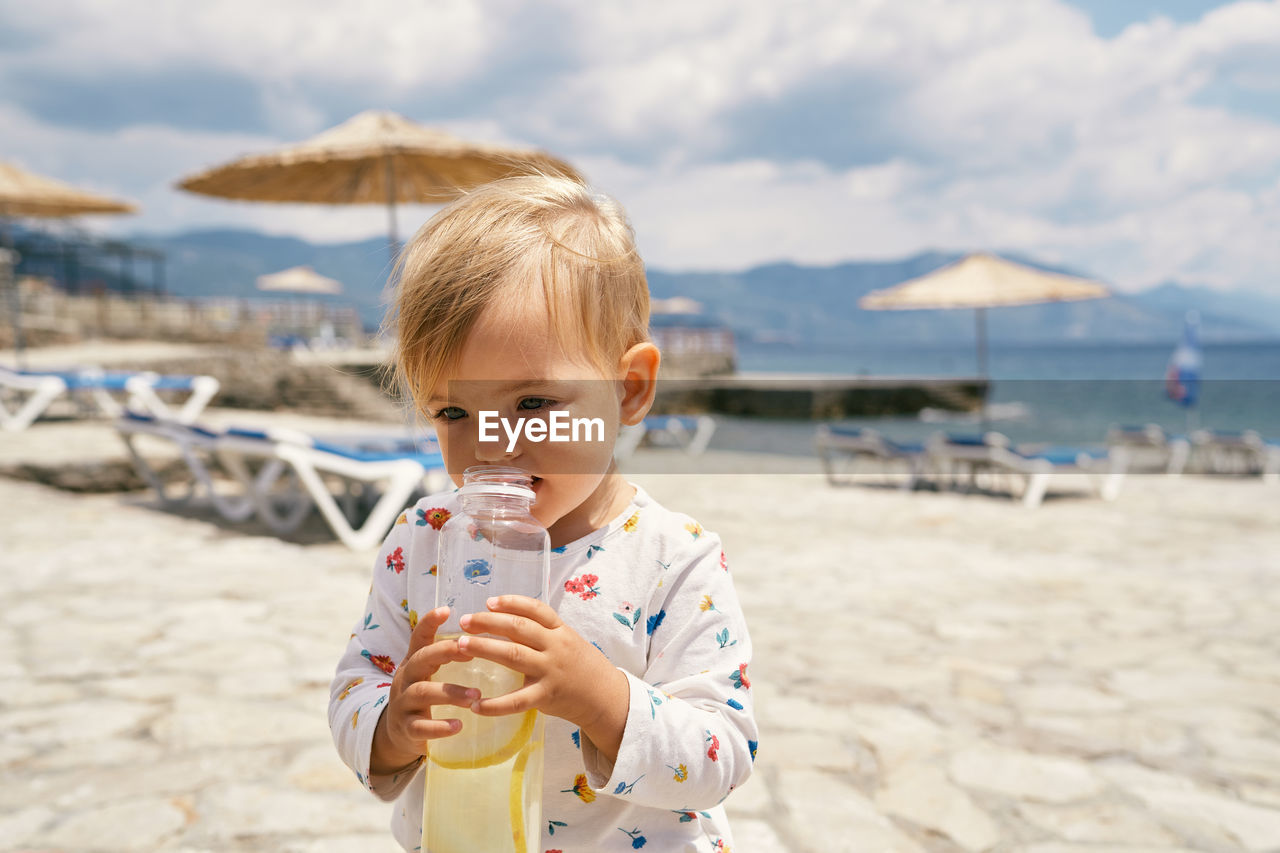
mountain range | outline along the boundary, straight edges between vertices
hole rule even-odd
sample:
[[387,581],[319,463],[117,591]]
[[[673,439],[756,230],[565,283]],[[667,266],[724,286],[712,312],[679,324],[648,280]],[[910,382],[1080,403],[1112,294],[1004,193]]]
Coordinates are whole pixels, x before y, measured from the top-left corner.
[[[735,272],[682,272],[648,269],[650,287],[654,298],[690,297],[703,305],[705,313],[729,325],[742,340],[816,345],[944,343],[972,341],[974,322],[972,311],[862,311],[855,306],[862,295],[926,273],[957,259],[960,255],[926,251],[897,261],[851,261],[824,267],[777,263]],[[1280,296],[1249,292],[1224,292],[1170,281],[1147,290],[1086,302],[1046,304],[997,309],[987,312],[990,340],[1009,343],[1072,342],[1156,342],[1177,339],[1187,310],[1199,310],[1205,341],[1280,340]],[[255,286],[257,276],[304,263],[345,285],[343,296],[317,298],[356,305],[366,326],[377,327],[385,311],[384,285],[392,263],[385,239],[335,244],[315,244],[296,238],[238,230],[204,230],[165,236],[137,236],[131,242],[166,254],[166,287],[173,294],[193,298],[217,296],[264,296]],[[1033,259],[1006,254],[1010,258],[1051,270]]]

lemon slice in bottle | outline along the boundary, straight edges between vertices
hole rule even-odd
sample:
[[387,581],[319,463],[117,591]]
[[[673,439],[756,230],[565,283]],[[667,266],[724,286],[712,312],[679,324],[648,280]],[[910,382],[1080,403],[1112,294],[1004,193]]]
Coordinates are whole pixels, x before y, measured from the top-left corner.
[[523,803],[523,794],[525,769],[530,752],[531,745],[521,750],[514,764],[510,780],[509,795],[509,816],[514,847],[516,851],[523,851],[527,849],[527,839],[525,831],[525,817]]
[[[523,713],[492,717],[477,715],[465,708],[441,708],[449,717],[456,713],[463,726],[458,734],[432,741],[426,757],[435,764],[448,769],[474,769],[492,766],[507,761],[524,747],[532,737],[537,712],[532,710]],[[481,659],[449,663],[439,669],[432,680],[478,688],[483,698],[491,698],[509,693],[523,686],[524,676],[499,664]]]
[[500,764],[508,760],[525,746],[532,736],[537,711],[502,717],[480,717],[465,711],[471,719],[463,721],[464,732],[469,724],[478,731],[477,739],[483,746],[478,754],[464,741],[461,749],[451,749],[444,746],[457,738],[432,742],[427,756],[433,763],[448,769],[478,769]]
[[536,763],[537,774],[526,773],[528,763],[541,747],[541,740],[531,741],[522,748],[513,765],[510,782],[509,795],[509,811],[512,837],[515,851],[526,851],[529,837],[538,835],[539,827],[533,825],[537,820],[537,816],[525,812],[528,789],[540,790],[542,785],[541,762]]

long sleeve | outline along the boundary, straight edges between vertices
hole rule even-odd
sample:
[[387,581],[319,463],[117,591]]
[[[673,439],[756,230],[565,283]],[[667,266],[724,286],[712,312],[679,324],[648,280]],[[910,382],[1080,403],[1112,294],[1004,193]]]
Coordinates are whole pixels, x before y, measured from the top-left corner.
[[374,731],[388,700],[392,678],[408,649],[410,633],[416,617],[407,604],[407,573],[412,570],[410,524],[400,523],[392,528],[377,556],[370,590],[364,611],[339,662],[330,688],[329,721],[332,735],[339,754],[364,786],[381,799],[393,800],[413,776],[416,766],[389,777],[372,777],[369,768]]
[[648,635],[647,665],[642,673],[628,672],[630,703],[623,739],[614,766],[584,740],[583,759],[589,785],[600,794],[625,799],[638,805],[685,813],[691,821],[698,812],[715,806],[750,775],[758,736],[753,716],[748,666],[752,657],[749,636],[719,539],[690,520],[680,535],[686,540],[666,565],[663,580],[649,600],[644,625]]
[[[547,718],[544,755],[542,849],[586,853],[640,849],[719,851],[732,841],[723,807],[715,806],[749,775],[757,730],[752,719],[749,676],[750,642],[718,539],[687,517],[665,509],[638,489],[631,506],[604,527],[552,551],[548,600],[566,622],[601,650],[629,679],[628,715],[617,761],[609,767],[586,737],[564,719]],[[414,850],[421,840],[426,773],[418,766],[389,777],[370,777],[369,764],[374,731],[387,704],[392,676],[405,655],[416,615],[432,608],[436,599],[436,562],[439,526],[458,508],[454,494],[426,497],[395,527],[378,554],[368,599],[337,670],[331,690],[330,722],[338,752],[372,794],[397,801],[391,816],[395,837],[406,850]]]

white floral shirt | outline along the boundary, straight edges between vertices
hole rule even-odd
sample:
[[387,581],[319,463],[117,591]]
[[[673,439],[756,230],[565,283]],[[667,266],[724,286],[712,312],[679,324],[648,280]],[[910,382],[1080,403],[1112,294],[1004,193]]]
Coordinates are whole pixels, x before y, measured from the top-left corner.
[[[645,848],[662,853],[732,850],[722,802],[749,775],[755,757],[757,737],[748,672],[751,644],[719,538],[687,516],[666,510],[638,488],[630,506],[607,526],[552,552],[549,601],[566,623],[600,648],[630,681],[630,704],[618,758],[612,765],[566,721],[553,717],[546,720],[541,851],[597,853]],[[377,556],[370,595],[332,682],[329,718],[337,750],[365,786],[383,800],[394,800],[393,833],[405,850],[420,850],[424,771],[420,766],[393,777],[370,777],[369,764],[373,732],[388,697],[392,673],[404,656],[417,615],[434,608],[437,531],[458,506],[454,492],[425,498],[399,518]]]

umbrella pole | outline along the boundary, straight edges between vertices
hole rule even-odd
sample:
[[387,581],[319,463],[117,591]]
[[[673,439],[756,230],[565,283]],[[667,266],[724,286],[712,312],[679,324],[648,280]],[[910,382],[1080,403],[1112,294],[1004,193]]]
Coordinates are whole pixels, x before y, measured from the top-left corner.
[[984,384],[982,401],[980,409],[980,419],[982,431],[985,435],[989,428],[987,401],[990,391],[990,384],[988,372],[988,362],[986,316],[986,307],[977,307],[975,311],[977,348],[977,360],[979,375]]
[[396,212],[396,190],[393,157],[388,154],[384,160],[385,166],[385,176],[387,207],[388,211],[389,241],[391,259],[393,264],[399,248],[398,243]]
[[979,307],[975,309],[977,349],[977,363],[979,375],[985,379],[988,372],[987,334],[986,329],[986,307]]

